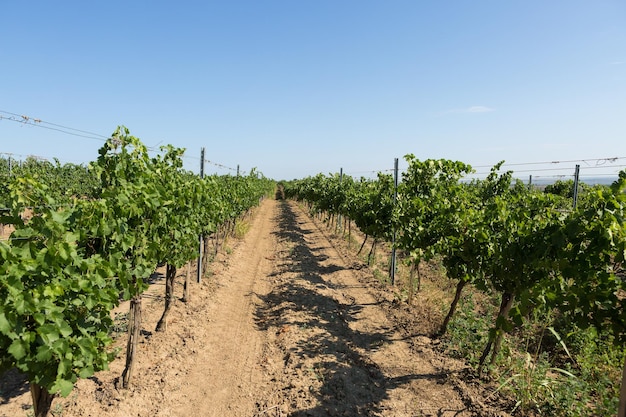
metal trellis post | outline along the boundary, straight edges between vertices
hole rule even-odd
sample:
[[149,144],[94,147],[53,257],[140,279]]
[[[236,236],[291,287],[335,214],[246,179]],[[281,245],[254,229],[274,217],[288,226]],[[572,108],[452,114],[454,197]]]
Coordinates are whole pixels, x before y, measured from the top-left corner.
[[[396,262],[397,258],[396,247],[396,230],[395,225],[393,225],[392,242],[392,252],[390,270],[390,276],[391,284],[395,285]],[[398,158],[394,158],[394,210],[396,205],[397,200],[398,184]]]
[[577,205],[578,195],[579,174],[580,166],[578,163],[575,167],[574,183],[573,188],[573,209],[575,210]]
[[[197,270],[197,283],[201,283],[203,271],[202,272],[203,254],[203,236],[204,235],[200,234],[198,239],[199,243],[199,252]],[[204,178],[204,170],[205,152],[205,148],[203,147],[201,148],[200,169],[200,178]]]

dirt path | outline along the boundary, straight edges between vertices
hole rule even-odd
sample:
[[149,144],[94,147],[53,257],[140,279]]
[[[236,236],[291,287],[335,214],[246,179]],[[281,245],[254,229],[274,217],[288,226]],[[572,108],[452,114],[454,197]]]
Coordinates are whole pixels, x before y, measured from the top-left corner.
[[[276,416],[472,416],[453,384],[446,384],[446,371],[435,367],[430,361],[415,355],[403,336],[396,331],[379,304],[359,278],[361,265],[345,259],[330,242],[325,233],[293,204],[284,202],[281,206],[281,219],[277,234],[280,251],[272,291],[265,300],[264,307],[259,313],[259,321],[267,332],[266,353],[268,373],[278,381],[275,392],[269,393],[261,408]],[[271,412],[277,408],[281,412]]]
[[173,405],[172,415],[184,417],[193,416],[219,417],[224,416],[252,416],[255,411],[256,391],[268,382],[258,362],[264,338],[263,332],[259,331],[254,321],[254,313],[259,307],[260,299],[265,296],[269,288],[268,277],[272,270],[275,239],[271,232],[275,227],[277,211],[275,201],[265,203],[255,218],[243,243],[234,252],[229,266],[218,279],[220,283],[212,303],[208,306],[207,313],[208,319],[203,336],[203,349],[189,374],[184,396],[179,397]]
[[[115,389],[124,358],[115,361],[109,371],[79,382],[69,398],[54,400],[53,416],[73,417],[78,416],[203,416],[469,416],[498,415],[475,398],[458,377],[459,364],[440,358],[432,348],[430,338],[401,334],[366,282],[372,279],[359,263],[337,250],[328,234],[291,202],[265,200],[256,212],[247,235],[232,248],[232,253],[212,263],[213,274],[200,285],[195,285],[190,303],[175,303],[166,332],[152,333],[163,304],[160,299],[147,299],[142,342],[132,388],[126,391]],[[26,417],[31,399],[20,384],[10,393],[0,392],[0,417]]]

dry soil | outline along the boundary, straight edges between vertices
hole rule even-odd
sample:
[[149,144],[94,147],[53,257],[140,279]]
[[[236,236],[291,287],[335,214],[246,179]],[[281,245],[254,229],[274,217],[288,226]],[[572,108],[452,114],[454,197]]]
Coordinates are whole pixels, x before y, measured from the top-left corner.
[[[165,332],[153,332],[162,310],[163,283],[157,281],[145,298],[142,338],[131,389],[117,389],[124,360],[123,348],[109,370],[79,382],[68,397],[54,399],[52,415],[58,417],[96,416],[109,417],[150,416],[202,417],[213,416],[450,416],[506,416],[496,399],[470,378],[463,363],[442,356],[436,349],[436,342],[407,324],[411,311],[393,301],[393,291],[379,287],[369,270],[344,248],[343,241],[334,237],[293,202],[264,200],[251,219],[249,231],[242,240],[231,239],[210,267],[210,275],[200,284],[193,283],[190,302],[175,301]],[[25,417],[32,414],[27,384],[12,372],[0,380],[0,417]],[[179,296],[182,292],[182,280],[178,279],[176,289]],[[123,347],[123,334],[117,345]]]

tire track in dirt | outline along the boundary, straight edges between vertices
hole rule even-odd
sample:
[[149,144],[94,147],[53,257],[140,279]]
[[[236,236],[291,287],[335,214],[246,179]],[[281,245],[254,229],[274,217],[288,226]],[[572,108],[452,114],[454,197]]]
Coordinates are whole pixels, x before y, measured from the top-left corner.
[[219,280],[221,284],[214,295],[215,301],[209,309],[208,316],[212,318],[206,327],[203,343],[204,347],[188,377],[190,383],[183,401],[175,407],[174,416],[200,416],[204,417],[217,416],[253,416],[256,402],[254,394],[263,383],[263,375],[257,364],[263,342],[263,334],[257,330],[252,316],[258,302],[258,294],[263,294],[268,286],[263,278],[272,270],[271,255],[274,249],[273,237],[270,232],[275,227],[272,221],[276,206],[276,201],[266,201],[257,212],[243,243],[231,255],[232,261]]

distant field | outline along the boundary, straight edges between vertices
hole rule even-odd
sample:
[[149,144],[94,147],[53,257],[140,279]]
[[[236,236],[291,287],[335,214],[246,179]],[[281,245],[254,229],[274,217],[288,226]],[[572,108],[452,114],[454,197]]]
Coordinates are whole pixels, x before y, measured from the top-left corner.
[[[588,177],[580,178],[580,182],[590,185],[610,185],[619,178],[616,176],[602,176],[598,177]],[[562,178],[533,178],[532,182],[534,185],[541,186],[549,185],[554,183],[558,180],[564,180],[573,179],[573,175],[571,176],[566,176]],[[528,182],[528,178],[518,178],[524,182]]]

